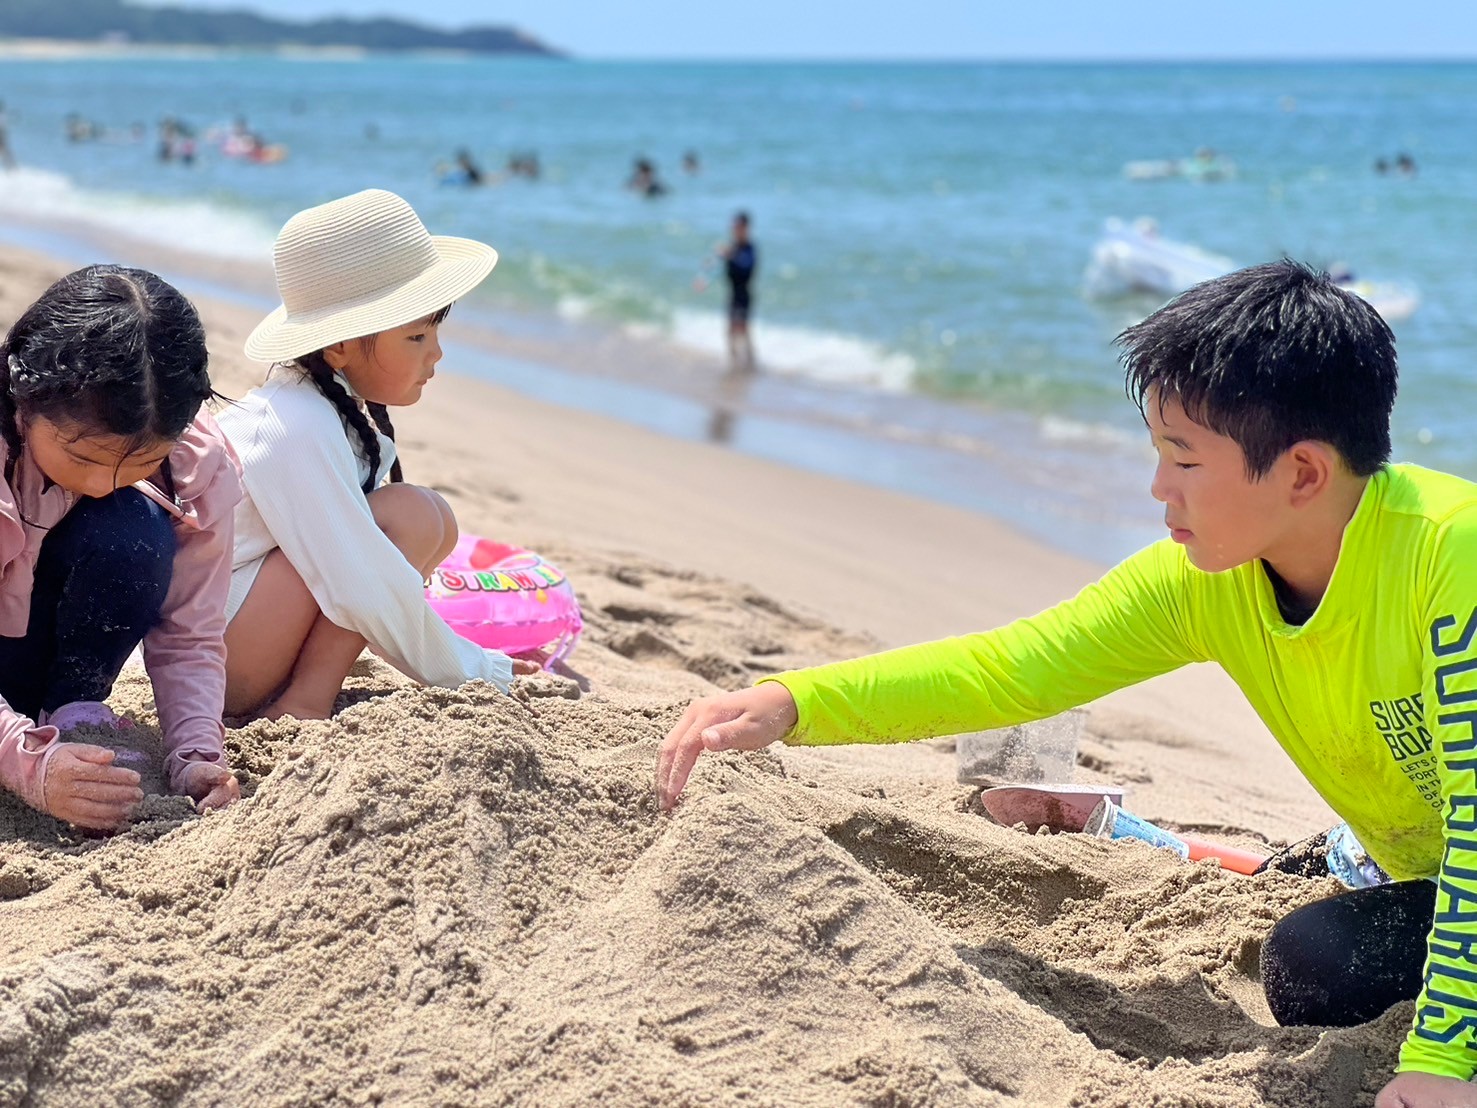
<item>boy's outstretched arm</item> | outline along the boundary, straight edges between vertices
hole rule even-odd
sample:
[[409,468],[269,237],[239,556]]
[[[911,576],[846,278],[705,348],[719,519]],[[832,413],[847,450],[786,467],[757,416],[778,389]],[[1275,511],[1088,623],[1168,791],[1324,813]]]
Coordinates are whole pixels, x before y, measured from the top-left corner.
[[758,750],[780,739],[794,727],[797,717],[794,699],[783,684],[766,682],[755,687],[693,701],[661,745],[658,762],[656,788],[659,806],[664,810],[671,808],[682,791],[699,756],[705,750]]
[[674,805],[703,750],[755,750],[779,739],[795,744],[890,743],[958,733],[1040,719],[1207,656],[1187,611],[1187,575],[1197,573],[1174,544],[1164,542],[1141,551],[1071,599],[1040,614],[985,633],[928,643],[764,679],[756,688],[695,701],[662,744],[657,767],[657,800],[664,809]]

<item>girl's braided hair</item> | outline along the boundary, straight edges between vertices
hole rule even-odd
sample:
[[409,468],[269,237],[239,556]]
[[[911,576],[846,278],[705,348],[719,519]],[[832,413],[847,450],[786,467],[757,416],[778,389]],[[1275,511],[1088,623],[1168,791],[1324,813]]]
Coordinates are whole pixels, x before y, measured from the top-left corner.
[[[328,362],[322,349],[293,359],[288,364],[297,368],[333,404],[345,426],[358,439],[360,452],[369,466],[369,474],[361,487],[366,496],[373,491],[381,460],[380,445],[368,418],[343,385]],[[395,433],[386,405],[367,401],[365,406],[379,431],[393,442]],[[430,316],[427,327],[438,326],[450,312],[450,304]],[[390,481],[403,482],[403,471],[398,456],[390,471]],[[367,353],[372,357],[376,334],[362,337]]]
[[10,483],[24,446],[24,425],[36,416],[74,426],[81,435],[102,434],[126,437],[128,453],[180,437],[195,418],[204,401],[216,395],[209,382],[204,328],[194,307],[180,292],[149,271],[113,265],[91,265],[60,278],[18,318],[0,343],[0,435],[8,449],[4,478]]
[[[297,367],[335,407],[347,430],[352,430],[359,441],[360,452],[369,465],[369,473],[361,487],[366,496],[373,491],[381,462],[380,444],[368,418],[339,380],[320,350],[294,359],[291,364]],[[385,405],[370,403],[366,406],[380,432],[393,441],[395,437],[394,429]],[[403,482],[403,472],[397,456],[389,475],[393,482]]]

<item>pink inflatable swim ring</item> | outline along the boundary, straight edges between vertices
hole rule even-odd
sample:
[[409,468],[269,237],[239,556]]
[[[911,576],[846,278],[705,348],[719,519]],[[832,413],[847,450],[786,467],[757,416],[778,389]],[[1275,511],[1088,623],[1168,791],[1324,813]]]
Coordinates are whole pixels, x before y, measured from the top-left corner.
[[432,574],[426,593],[429,604],[456,633],[480,646],[513,654],[552,647],[545,669],[571,654],[584,628],[578,600],[563,571],[532,552],[475,536],[463,536],[447,559]]

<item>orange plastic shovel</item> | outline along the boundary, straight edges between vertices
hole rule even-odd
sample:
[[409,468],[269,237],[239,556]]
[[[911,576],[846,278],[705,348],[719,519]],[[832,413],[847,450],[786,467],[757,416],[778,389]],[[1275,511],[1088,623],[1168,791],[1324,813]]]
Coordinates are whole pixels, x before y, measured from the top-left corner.
[[1241,874],[1253,875],[1265,861],[1265,857],[1252,852],[1183,835],[1178,836],[1189,846],[1189,860],[1196,861],[1211,857],[1219,860],[1223,868]]

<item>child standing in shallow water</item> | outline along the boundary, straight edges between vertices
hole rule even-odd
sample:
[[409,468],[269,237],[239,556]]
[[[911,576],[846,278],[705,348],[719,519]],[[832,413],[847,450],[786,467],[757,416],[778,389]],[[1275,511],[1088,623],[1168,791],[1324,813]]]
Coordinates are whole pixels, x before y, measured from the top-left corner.
[[81,827],[112,828],[122,824],[141,797],[138,773],[115,764],[112,750],[67,739],[79,725],[128,728],[104,703],[128,655],[141,641],[162,727],[169,784],[204,807],[224,807],[240,794],[224,760],[221,715],[225,684],[223,635],[233,512],[241,487],[230,449],[202,405],[211,396],[204,331],[195,310],[182,295],[150,272],[93,265],[59,280],[17,320],[0,345],[0,782],[30,805]]
[[424,579],[452,550],[459,534],[453,512],[439,493],[402,482],[387,407],[415,404],[441,356],[437,332],[452,303],[482,281],[497,262],[496,250],[471,240],[430,235],[403,198],[371,189],[300,213],[284,226],[273,251],[282,304],[247,338],[247,356],[276,363],[266,383],[221,417],[221,425],[242,459],[246,496],[238,511],[227,629],[228,713],[327,719],[347,673],[366,644],[407,675],[424,684],[454,687],[475,678],[507,690],[514,673],[538,669],[460,638],[428,607]]

